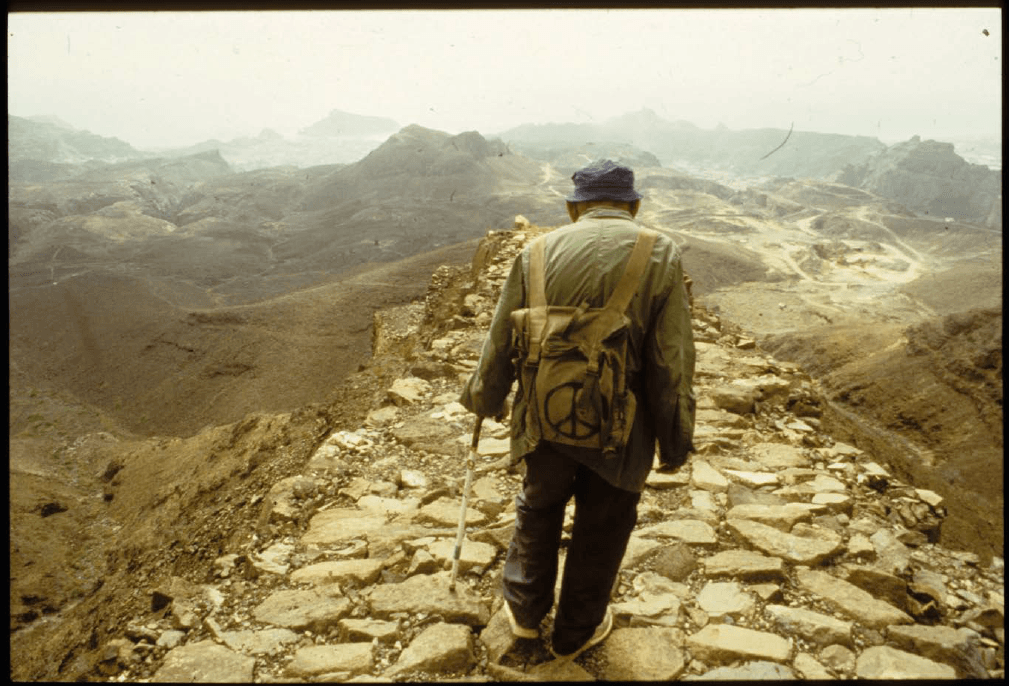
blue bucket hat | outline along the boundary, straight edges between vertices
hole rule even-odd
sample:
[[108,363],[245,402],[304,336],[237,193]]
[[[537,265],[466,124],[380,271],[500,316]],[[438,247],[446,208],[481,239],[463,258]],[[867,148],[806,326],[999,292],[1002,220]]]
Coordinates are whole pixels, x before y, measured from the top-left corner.
[[634,173],[630,168],[619,165],[607,159],[595,162],[576,172],[571,176],[575,186],[574,193],[565,199],[569,202],[575,202],[599,200],[609,200],[627,202],[632,202],[644,197],[634,190]]

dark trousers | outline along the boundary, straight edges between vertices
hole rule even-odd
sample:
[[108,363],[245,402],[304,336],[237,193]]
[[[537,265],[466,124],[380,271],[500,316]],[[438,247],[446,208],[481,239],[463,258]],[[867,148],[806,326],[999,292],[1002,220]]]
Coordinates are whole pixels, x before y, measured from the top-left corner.
[[571,653],[587,641],[603,619],[630,534],[636,522],[636,507],[641,494],[615,488],[589,468],[557,451],[548,443],[541,443],[537,450],[526,457],[527,470],[522,491],[516,498],[517,512],[515,533],[508,551],[503,572],[503,594],[519,624],[530,628],[538,626],[552,606],[558,565],[558,552],[566,505],[571,496],[575,496],[575,518],[567,555],[552,639],[554,649],[561,653]]

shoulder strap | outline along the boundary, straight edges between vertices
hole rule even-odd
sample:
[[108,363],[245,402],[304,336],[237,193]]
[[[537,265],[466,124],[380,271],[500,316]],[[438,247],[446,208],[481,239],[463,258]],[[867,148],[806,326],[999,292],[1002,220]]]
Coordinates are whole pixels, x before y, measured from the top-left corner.
[[529,279],[530,290],[528,307],[533,308],[547,306],[545,290],[545,236],[541,236],[532,243],[530,254]]
[[653,231],[645,229],[640,229],[636,241],[621,278],[606,304],[604,308],[616,310],[621,313],[625,311],[638,288],[639,281],[648,264],[657,234]]
[[528,308],[529,308],[529,349],[527,359],[527,364],[535,365],[539,363],[540,354],[541,338],[547,323],[547,304],[545,290],[545,237],[541,237],[533,241],[530,252]]

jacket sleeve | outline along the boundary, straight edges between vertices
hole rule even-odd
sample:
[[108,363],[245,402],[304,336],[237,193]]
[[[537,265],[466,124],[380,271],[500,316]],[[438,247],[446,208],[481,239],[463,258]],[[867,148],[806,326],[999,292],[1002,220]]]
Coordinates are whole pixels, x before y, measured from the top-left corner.
[[662,467],[673,468],[681,466],[686,460],[688,453],[693,450],[693,435],[696,403],[692,388],[695,360],[695,353],[688,298],[678,251],[672,246],[668,264],[667,278],[672,281],[667,297],[659,303],[652,320],[652,326],[646,335],[644,350],[644,387],[649,413],[652,417],[659,445],[659,460]]
[[511,312],[524,306],[525,294],[523,275],[523,252],[513,262],[512,269],[503,286],[477,367],[462,392],[459,401],[466,409],[478,415],[493,417],[502,412],[514,378],[514,371],[511,359],[513,351],[512,341]]

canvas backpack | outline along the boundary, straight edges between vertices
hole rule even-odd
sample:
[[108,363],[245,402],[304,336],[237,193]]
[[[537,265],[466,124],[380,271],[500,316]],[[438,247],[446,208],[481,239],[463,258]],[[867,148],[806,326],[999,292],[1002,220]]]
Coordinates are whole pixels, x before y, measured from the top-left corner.
[[529,273],[529,307],[515,310],[511,316],[520,397],[525,399],[525,432],[534,444],[541,440],[600,450],[608,457],[620,456],[627,442],[636,411],[636,398],[627,384],[627,361],[630,322],[625,313],[648,263],[657,234],[649,230],[639,230],[638,237],[619,282],[603,308],[591,308],[586,301],[577,307],[548,305],[546,300],[544,263],[545,237],[538,238],[531,246]]

